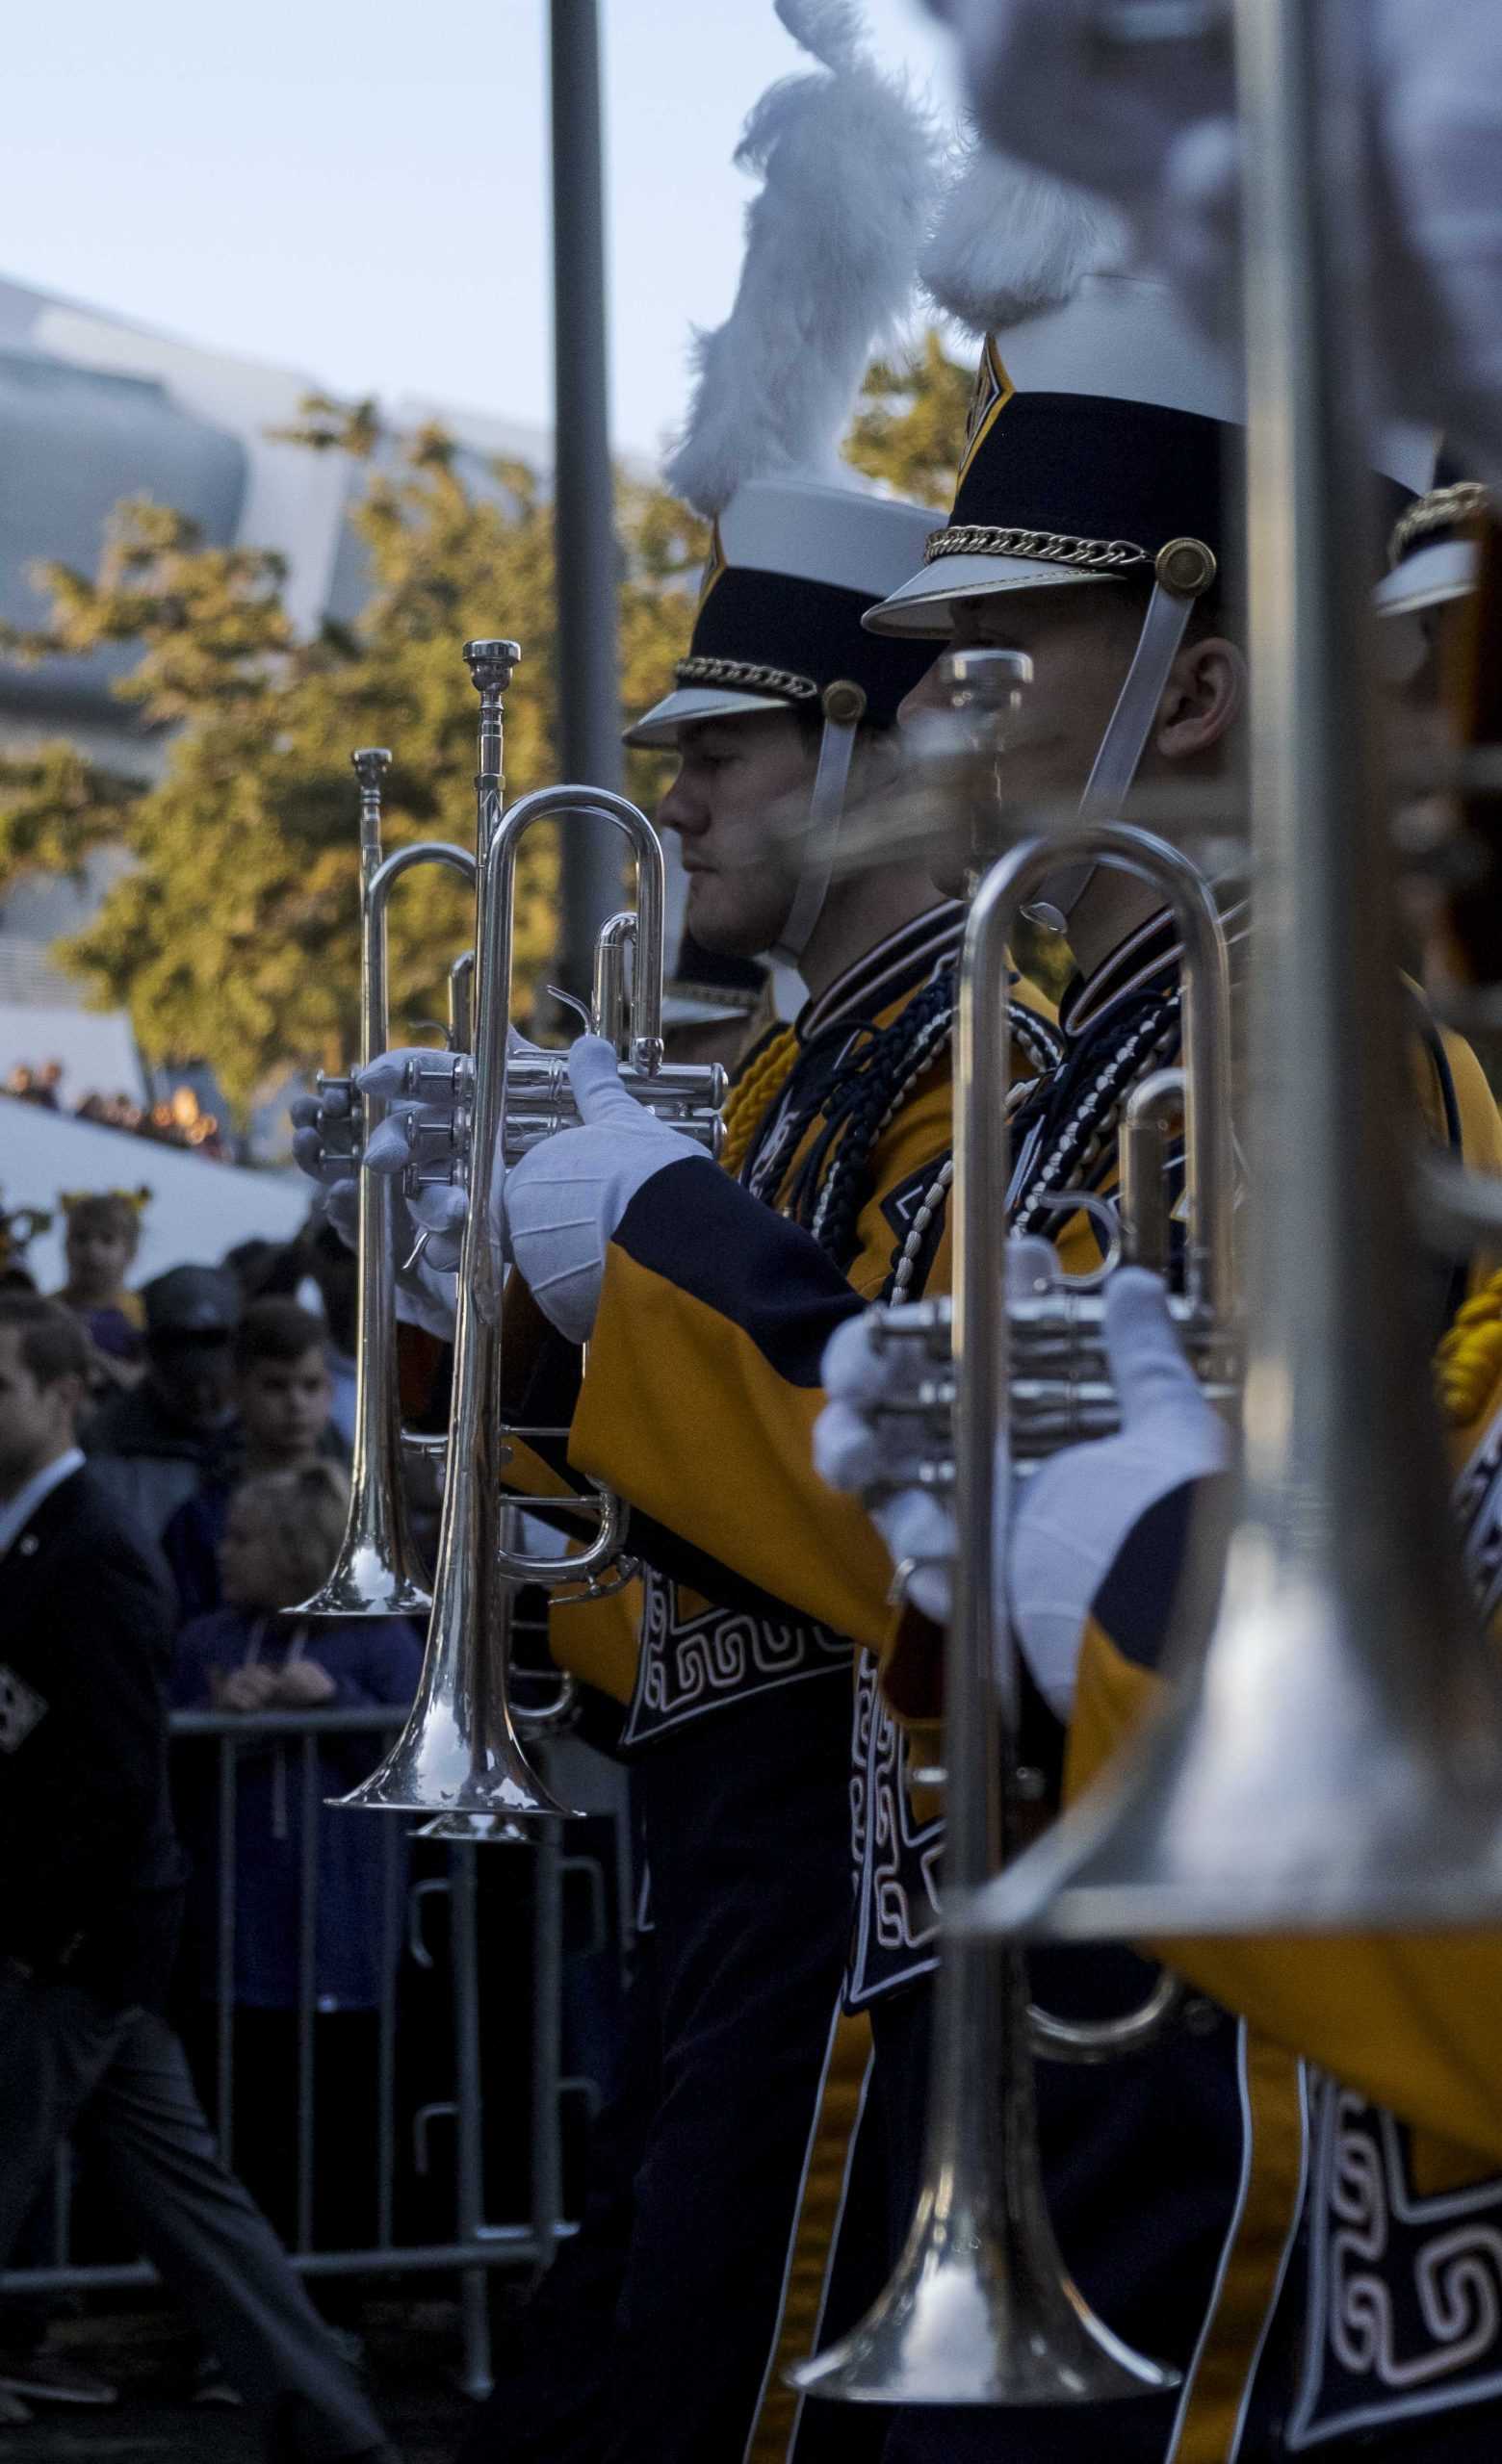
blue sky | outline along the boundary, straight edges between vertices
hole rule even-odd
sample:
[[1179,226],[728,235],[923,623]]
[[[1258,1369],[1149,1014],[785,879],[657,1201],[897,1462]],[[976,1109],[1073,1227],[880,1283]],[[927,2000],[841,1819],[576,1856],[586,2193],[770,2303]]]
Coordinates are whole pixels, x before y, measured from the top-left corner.
[[[411,394],[545,424],[551,409],[545,0],[260,0],[250,12],[203,6],[203,0],[57,0],[12,13],[5,39],[6,141],[0,156],[0,270],[203,343],[295,366],[341,393]],[[729,162],[741,117],[764,87],[801,59],[764,0],[604,0],[614,437],[619,447],[652,450],[683,403],[687,324],[722,317],[734,289],[746,184]],[[876,48],[943,96],[950,92],[946,41],[917,0],[866,0]]]

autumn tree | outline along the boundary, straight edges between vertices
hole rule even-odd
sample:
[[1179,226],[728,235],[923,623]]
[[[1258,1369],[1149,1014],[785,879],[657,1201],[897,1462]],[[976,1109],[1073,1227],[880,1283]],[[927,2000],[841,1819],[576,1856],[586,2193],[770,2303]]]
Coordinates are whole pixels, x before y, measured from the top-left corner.
[[[356,621],[299,637],[287,618],[282,560],[253,547],[210,547],[182,515],[142,499],[116,510],[93,576],[46,567],[47,625],[3,647],[33,660],[126,645],[136,660],[115,691],[168,741],[161,777],[146,783],[96,765],[65,741],[0,757],[0,893],[28,872],[77,873],[94,849],[117,846],[130,859],[91,922],[56,953],[93,1002],[127,1009],[142,1050],[153,1059],[204,1058],[237,1105],[286,1066],[346,1066],[356,1045],[358,988],[355,804],[349,754],[362,742],[389,743],[388,846],[433,835],[472,845],[475,697],[458,652],[465,637],[501,631],[520,639],[525,656],[507,704],[507,786],[513,795],[555,779],[556,628],[551,501],[538,475],[518,461],[476,465],[436,426],[399,442],[383,435],[374,407],[312,399],[296,435],[307,451],[350,454],[364,476],[350,517],[367,556],[370,594]],[[622,570],[617,609],[623,705],[637,713],[662,691],[687,638],[704,528],[660,488],[621,475],[616,494]],[[941,505],[951,485],[970,381],[931,333],[903,359],[872,367],[845,449],[852,463],[901,492]],[[391,908],[390,957],[394,1021],[441,1015],[447,960],[465,939],[464,899],[452,876],[431,870],[403,882]],[[539,833],[523,860],[516,947],[523,993],[552,954],[554,856]],[[649,804],[662,780],[660,758],[634,753],[627,786]]]
[[[0,762],[0,888],[31,870],[77,871],[93,848],[117,844],[132,860],[86,929],[60,946],[59,957],[100,1004],[125,1007],[149,1056],[205,1058],[237,1103],[286,1065],[343,1066],[357,1037],[356,837],[350,749],[373,740],[392,745],[387,845],[435,835],[472,845],[475,696],[458,652],[466,636],[505,630],[523,642],[525,657],[507,705],[507,785],[517,793],[551,780],[555,706],[552,509],[535,474],[520,463],[492,464],[487,489],[467,485],[453,442],[434,427],[408,440],[386,468],[373,413],[315,401],[300,436],[308,450],[349,451],[369,467],[351,520],[369,559],[371,595],[356,623],[298,640],[286,617],[282,560],[250,548],[210,548],[182,515],[142,500],[117,508],[93,578],[55,566],[40,576],[51,603],[45,630],[7,645],[32,659],[128,643],[140,655],[117,690],[150,727],[172,730],[162,778],[145,787],[90,763],[65,743]],[[659,691],[685,631],[685,588],[704,553],[699,527],[657,491],[623,483],[621,620],[625,695],[638,708]],[[440,1015],[447,960],[465,940],[464,898],[453,876],[424,869],[401,884],[391,910],[391,975],[395,1019]],[[525,988],[551,954],[554,856],[540,834],[523,857],[516,939],[519,983]]]

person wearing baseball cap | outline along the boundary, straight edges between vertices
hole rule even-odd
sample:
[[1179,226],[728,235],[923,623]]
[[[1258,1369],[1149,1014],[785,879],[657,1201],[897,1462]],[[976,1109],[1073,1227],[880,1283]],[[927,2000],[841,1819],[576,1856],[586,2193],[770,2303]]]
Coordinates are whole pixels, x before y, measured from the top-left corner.
[[139,1386],[111,1397],[87,1424],[81,1438],[103,1485],[143,1537],[158,1545],[168,1523],[205,1479],[223,1470],[236,1440],[232,1398],[232,1340],[242,1305],[235,1279],[219,1268],[187,1263],[156,1276],[142,1289],[146,1370]]

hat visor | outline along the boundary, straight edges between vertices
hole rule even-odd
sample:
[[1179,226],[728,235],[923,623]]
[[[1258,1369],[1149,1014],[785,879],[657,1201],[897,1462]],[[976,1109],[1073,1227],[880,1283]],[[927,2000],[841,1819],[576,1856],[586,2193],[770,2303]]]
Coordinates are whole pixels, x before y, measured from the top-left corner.
[[1476,543],[1463,539],[1437,540],[1409,555],[1374,588],[1373,604],[1382,622],[1378,629],[1379,669],[1384,681],[1390,685],[1409,684],[1418,674],[1430,654],[1430,635],[1421,620],[1427,611],[1467,596],[1475,587],[1478,570]]
[[1408,556],[1377,585],[1373,599],[1378,613],[1385,617],[1409,616],[1468,595],[1475,587],[1479,564],[1476,543],[1468,539],[1438,540]]
[[742,714],[784,710],[793,706],[786,698],[738,692],[729,688],[690,687],[674,690],[624,732],[623,740],[627,745],[651,749],[671,748],[676,744],[679,728],[691,722],[735,717]]
[[862,617],[863,629],[877,634],[945,639],[951,629],[947,612],[950,602],[1027,590],[1106,581],[1119,578],[1037,559],[977,554],[956,554],[936,558]]

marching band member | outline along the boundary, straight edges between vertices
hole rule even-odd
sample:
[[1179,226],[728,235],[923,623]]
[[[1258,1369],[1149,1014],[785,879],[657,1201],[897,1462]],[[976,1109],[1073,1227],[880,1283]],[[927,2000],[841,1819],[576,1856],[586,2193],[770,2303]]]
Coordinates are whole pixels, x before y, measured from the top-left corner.
[[[1210,1993],[1158,2047],[1091,2078],[1038,2066],[1045,2174],[1065,2260],[1089,2301],[1128,2341],[1183,2368],[1183,2393],[1101,2415],[904,2416],[888,2454],[895,2458],[1123,2455],[1247,2464],[1329,2439],[1364,2439],[1363,2453],[1477,2458],[1495,2445],[1498,2348],[1487,2297],[1461,2321],[1452,2271],[1443,2298],[1424,2298],[1425,2269],[1449,2270],[1445,2229],[1473,2213],[1476,2246],[1489,2249],[1502,2194],[1495,2087],[1495,1943],[1234,1944],[1173,1945],[1175,1962]],[[1046,1759],[1040,1704],[1068,1725],[1067,1785],[1080,1786],[1119,1741],[1150,1694],[1177,1578],[1188,1501],[1215,1472],[1222,1443],[1148,1277],[1114,1278],[1107,1332],[1125,1419],[1121,1437],[1061,1456],[1037,1475],[1016,1509],[1009,1568],[1015,1620],[1031,1685],[1029,1760]],[[1090,529],[1119,554],[1140,533],[1053,510],[1054,544],[1025,495],[1025,430],[998,450],[991,502],[966,471],[954,528],[891,607],[931,605],[947,562],[956,586],[950,620],[971,638],[1027,646],[1046,687],[1050,641],[1068,640],[1069,615],[1023,603],[1014,630],[986,583],[984,556],[1088,552]],[[1162,926],[1101,904],[1103,877],[1074,871],[1056,888],[1075,940],[1094,937],[1108,999],[1098,1007],[1090,978],[1065,995],[1060,1025],[1088,1051],[1092,1016],[1109,1018],[1109,987],[1151,988]],[[1423,1028],[1416,1063],[1433,1125],[1473,1160],[1494,1170],[1501,1143],[1483,1080],[1464,1045]],[[892,1369],[848,1326],[825,1355],[824,1383],[837,1396],[816,1440],[821,1462],[842,1481],[868,1476],[874,1437],[860,1417]],[[1465,1409],[1462,1354],[1495,1373],[1502,1339],[1493,1289],[1477,1298],[1447,1352],[1451,1404]],[[1125,1955],[1049,1950],[1033,1955],[1035,1991],[1051,2008]],[[1152,2181],[1152,2228],[1112,2280],[1101,2214],[1118,2226],[1133,2168]],[[993,430],[1003,425],[1024,360],[1018,336],[1007,337],[1004,359],[988,344]],[[910,1551],[915,1517],[931,1559],[937,1509],[929,1496],[890,1505],[893,1553]],[[1341,2182],[1374,2185],[1359,2258],[1342,2242]],[[1014,1120],[1014,1222],[1025,1222],[1030,1126],[1026,1100]],[[1037,784],[1064,785],[1059,732],[1039,738]],[[1198,642],[1192,621],[1168,654],[1171,696]],[[1320,2056],[1344,2084],[1312,2083],[1297,2055]],[[925,1607],[947,1609],[942,1572],[927,1566]],[[1068,1065],[1043,1094],[1044,1118],[1057,1117]],[[1489,1489],[1485,1445],[1472,1451],[1471,1492]],[[1179,2160],[1186,2141],[1198,2156],[1198,2205]],[[1152,648],[1152,597],[1133,667]],[[1144,2084],[1155,2074],[1162,2102],[1155,2123]],[[1088,1085],[1106,1056],[1098,1046],[1080,1074]],[[1119,729],[1132,693],[1129,678],[1110,722]]]
[[[1186,2006],[1201,2035],[1178,2040],[1179,2083],[1221,2039],[1239,2083],[1249,2159],[1230,2206],[1224,2265],[1170,2428],[1162,2407],[1131,2407],[1126,2431],[1149,2415],[1144,2455],[1250,2464],[1334,2442],[1336,2453],[1469,2464],[1494,2452],[1501,2422],[1496,2305],[1489,2299],[1502,2214],[1502,2092],[1496,2060],[1501,1953],[1496,1933],[1296,1939],[1256,1937],[1171,1942],[1164,1955],[1211,2003]],[[1107,1285],[1104,1340],[1123,1420],[1119,1436],[1069,1449],[1040,1467],[1013,1497],[1004,1591],[1032,1681],[1068,1728],[1065,1797],[1083,1790],[1152,1705],[1178,1589],[1191,1509],[1205,1510],[1230,1457],[1229,1434],[1196,1383],[1154,1276],[1125,1268]],[[1467,1568],[1493,1630],[1502,1600],[1502,1275],[1464,1306],[1439,1349],[1438,1385],[1450,1435]],[[887,1443],[876,1411],[894,1373],[854,1326],[836,1338],[817,1448],[831,1478],[859,1486]],[[945,2422],[933,2448],[905,2423],[888,2456],[1025,2457],[1101,2451],[1042,2433],[1023,2414],[989,2416],[985,2426]],[[948,1613],[942,1510],[926,1495],[929,1614]],[[1063,1953],[1034,1954],[1034,1979],[1062,1973]]]
[[[656,1312],[649,1339],[676,1390],[670,1424],[644,1411],[599,1349],[588,1382],[592,1414],[631,1431],[634,1463],[662,1510],[661,1531],[638,1516],[631,1540],[645,1561],[641,1643],[624,1728],[648,1852],[661,2087],[636,2168],[631,2234],[577,2451],[631,2458],[874,2454],[886,2425],[799,2409],[775,2366],[860,2313],[885,2264],[884,2224],[851,2240],[851,2278],[819,2282],[864,2068],[863,2032],[838,2023],[851,1903],[847,1795],[852,1645],[837,1620],[745,1580],[722,1593],[711,1553],[668,1546],[688,1460],[731,1489],[762,1341],[792,1324],[777,1233],[826,1301],[877,1295],[949,1143],[949,974],[963,917],[915,861],[843,874],[829,860],[843,808],[892,775],[895,712],[929,654],[867,633],[862,613],[919,554],[932,516],[836,479],[836,443],[878,327],[903,302],[930,193],[927,125],[865,65],[845,9],[784,4],[783,17],[833,73],[774,91],[752,117],[742,152],[766,173],[731,323],[702,346],[700,393],[669,479],[715,524],[704,592],[675,688],[632,733],[676,752],[680,767],[659,815],[683,840],[691,931],[715,952],[772,952],[797,965],[810,997],[796,1023],[753,1051],[730,1106],[726,1160],[660,1203],[663,1149],[619,1087],[609,1048],[584,1038],[570,1059],[583,1129],[506,1180],[504,1227],[521,1277],[569,1344],[594,1332],[601,1243],[641,1182],[633,1219],[644,1271],[688,1275],[677,1324]],[[735,1370],[699,1406],[694,1391],[703,1302],[695,1269],[711,1270]],[[619,1615],[578,1609],[555,1617],[556,1649],[583,1673],[604,1674],[605,1630],[619,1644]],[[833,1502],[813,1476],[800,1397],[771,1445],[828,1520]],[[1056,1047],[1045,1020],[1017,1010],[1019,1040],[1032,1066],[1050,1065]],[[837,1507],[869,1558],[869,1527]]]
[[[1224,479],[1238,447],[1239,404],[1212,357],[1182,331],[1160,286],[1110,272],[1099,226],[1076,218],[1064,233],[1034,233],[1033,282],[1072,254],[1071,298],[988,343],[954,515],[917,573],[870,621],[1027,650],[1036,680],[1005,759],[1008,793],[1082,793],[1106,811],[1137,772],[1213,778],[1239,710],[1243,656],[1209,596],[1221,547]],[[1276,2262],[1258,2286],[1239,2264],[1241,2222],[1275,2200],[1298,2135],[1286,2099],[1266,2114],[1247,2085],[1245,2035],[1228,2015],[1202,2002],[1165,2043],[1098,2078],[1043,2066],[1044,2157],[1064,2251],[1088,2299],[1130,2342],[1201,2370],[1183,2400],[1141,2400],[1109,2422],[1112,2451],[1148,2459],[1229,2453],[1227,2421],[1203,2391],[1224,2385],[1228,2338],[1256,2341],[1275,2291],[1282,2243],[1257,2242],[1254,2258]],[[748,1476],[764,1432],[790,1426],[774,1379],[796,1391],[811,1421],[821,1398],[811,1330],[834,1301],[781,1245],[784,1316],[740,1391],[739,1479],[712,1484],[707,1470],[650,1445],[643,1463],[591,1406],[596,1379],[634,1395],[651,1429],[667,1431],[684,1403],[684,1371],[664,1336],[679,1312],[698,1317],[701,1394],[727,1377],[716,1246],[667,1265],[637,1225],[689,1218],[710,1187],[705,1169],[644,1126],[631,1166],[595,1183],[598,1210],[568,1269],[571,1296],[595,1344],[573,1435],[573,1458],[743,1574],[797,1602],[829,1595],[860,1555],[835,1517],[796,1519],[797,1468],[777,1446],[765,1478]],[[1050,890],[1086,971],[1065,1004],[1066,1059],[1023,1097],[1015,1120],[1014,1223],[1054,1233],[1067,1264],[1094,1263],[1093,1236],[1073,1209],[1060,1230],[1054,1194],[1112,1179],[1116,1109],[1138,1076],[1177,1050],[1177,957],[1151,892],[1064,862]],[[879,2071],[916,2188],[927,2000],[917,1985],[939,1834],[868,1759],[857,1799],[869,1839],[853,1988],[874,2004]],[[1056,2416],[1047,2426],[913,2416],[894,2430],[892,2453],[1084,2455],[1099,2452],[1102,2423]],[[1495,1112],[1466,1047],[1425,1033],[1415,1061],[1431,1117],[1474,1162],[1497,1159]],[[1099,2015],[1138,1999],[1140,1970],[1115,1952],[1039,1955],[1047,2002]],[[557,1235],[521,1174],[506,1199],[519,1264],[551,1308]],[[1145,2241],[1126,2225],[1151,2186],[1155,2226]],[[550,1167],[583,1173],[585,1152],[557,1142]],[[1041,1761],[1049,1761],[1048,1710],[1033,1705]],[[868,1549],[864,1614],[880,1584]],[[846,1629],[872,1639],[855,1602]]]

